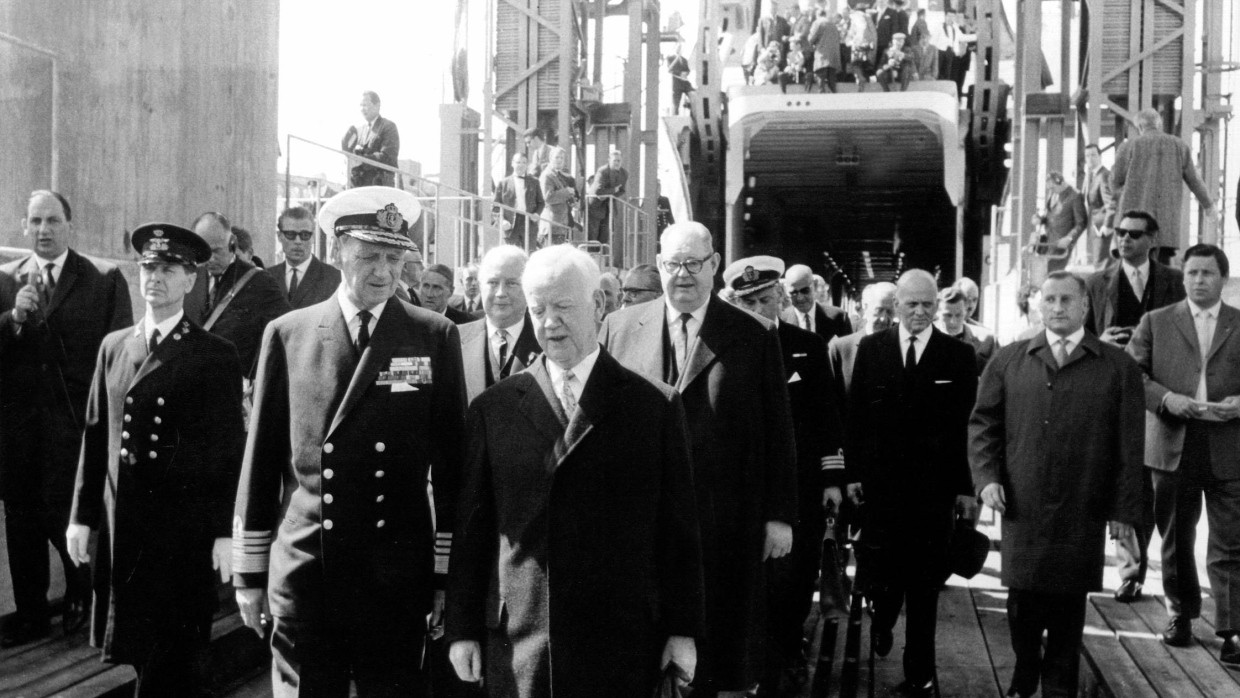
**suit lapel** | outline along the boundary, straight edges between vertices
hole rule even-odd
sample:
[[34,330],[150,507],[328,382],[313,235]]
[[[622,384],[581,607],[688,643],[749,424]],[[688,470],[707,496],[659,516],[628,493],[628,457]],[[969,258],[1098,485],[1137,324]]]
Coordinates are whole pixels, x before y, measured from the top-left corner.
[[1236,324],[1236,313],[1232,312],[1230,307],[1225,304],[1221,304],[1209,352],[1205,361],[1209,361],[1219,350],[1224,342],[1226,342],[1235,328]]
[[56,288],[44,316],[49,318],[57,309],[70,292],[78,276],[79,266],[82,262],[81,258],[73,250],[69,250],[67,257],[59,276],[56,280]]
[[1187,300],[1180,302],[1178,308],[1173,314],[1173,320],[1175,325],[1184,336],[1190,347],[1196,352],[1195,355],[1200,357],[1201,349],[1190,307]]
[[[467,392],[472,395],[480,394],[487,386],[487,375],[491,360],[491,356],[486,335],[486,325],[482,324],[481,328],[471,328],[469,336],[465,336],[464,325],[457,329],[461,331],[462,351],[464,361]],[[474,360],[480,355],[482,359],[481,363]]]
[[296,307],[303,301],[305,297],[315,285],[319,282],[319,278],[322,273],[321,264],[317,259],[311,256],[310,262],[302,278],[298,279],[298,287],[294,295],[290,299],[290,304]]
[[[401,310],[390,299],[376,325],[375,330],[366,349],[356,365],[344,396],[339,405],[328,432],[329,436],[341,424],[365,393],[376,378],[382,366],[386,364],[396,346],[396,339]],[[340,321],[344,328],[343,351],[353,352],[351,338],[341,312]]]
[[1118,265],[1107,272],[1110,275],[1107,281],[1107,285],[1106,306],[1101,316],[1101,322],[1097,324],[1097,329],[1101,332],[1110,326],[1112,319],[1116,316],[1117,310],[1117,302],[1120,290],[1120,276],[1123,274],[1122,267]]
[[730,341],[729,321],[719,306],[723,303],[712,295],[695,342],[690,349],[686,364],[677,384],[677,389],[682,392],[712,363]]
[[537,341],[532,322],[532,318],[527,314],[523,328],[513,347],[513,364],[510,370],[510,376],[534,364],[541,352],[541,348]]
[[288,267],[287,263],[282,263],[275,265],[268,269],[268,273],[272,276],[281,292],[286,298],[288,297],[287,278]]
[[633,363],[631,367],[654,381],[664,381],[664,352],[663,337],[666,314],[666,304],[657,300],[646,304],[635,332],[634,350],[629,356]]
[[546,366],[544,357],[533,364],[528,370],[529,375],[533,378],[538,390],[527,390],[521,404],[521,411],[544,435],[556,440],[562,440],[569,422],[556,395]]

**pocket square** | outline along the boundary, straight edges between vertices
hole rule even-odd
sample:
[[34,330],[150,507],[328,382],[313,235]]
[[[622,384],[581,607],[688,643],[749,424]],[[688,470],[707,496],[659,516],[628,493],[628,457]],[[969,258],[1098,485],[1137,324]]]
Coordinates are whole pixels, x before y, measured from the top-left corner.
[[798,372],[794,372],[789,378],[787,382],[790,383],[799,382],[801,379]]
[[793,353],[792,356],[794,358],[803,358],[807,356],[807,353]]
[[391,384],[391,393],[418,391],[417,387],[403,382],[401,383],[395,383]]
[[950,384],[953,382],[950,380],[936,380],[935,383],[937,385]]

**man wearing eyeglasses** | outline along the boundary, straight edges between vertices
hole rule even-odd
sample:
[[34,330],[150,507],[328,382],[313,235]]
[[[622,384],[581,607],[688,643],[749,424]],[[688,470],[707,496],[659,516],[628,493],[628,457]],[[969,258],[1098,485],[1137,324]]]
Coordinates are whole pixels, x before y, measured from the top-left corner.
[[814,297],[814,275],[811,268],[801,263],[788,268],[783,277],[783,283],[792,305],[784,310],[780,320],[816,333],[827,343],[836,337],[846,336],[852,333],[852,328],[846,313],[840,308],[819,304]]
[[711,233],[698,222],[669,225],[661,237],[658,261],[665,301],[617,310],[604,320],[599,339],[606,349],[625,366],[653,380],[673,385],[681,394],[686,411],[702,529],[706,599],[706,634],[698,648],[697,686],[706,695],[741,696],[758,681],[764,660],[766,584],[763,561],[787,555],[792,545],[792,526],[797,516],[796,463],[792,419],[776,326],[721,300],[711,291],[721,256],[713,250]]
[[[1088,283],[1089,308],[1085,322],[1086,329],[1098,335],[1101,340],[1121,347],[1126,346],[1144,314],[1181,301],[1186,297],[1182,272],[1151,259],[1150,251],[1156,243],[1159,227],[1154,217],[1145,211],[1126,211],[1115,228],[1115,245],[1122,262],[1092,276]],[[1127,603],[1140,599],[1148,565],[1148,549],[1154,525],[1152,508],[1153,496],[1152,480],[1147,475],[1143,483],[1143,510],[1145,517],[1129,534],[1116,539],[1116,553],[1120,584],[1114,596],[1117,600]]]
[[659,298],[663,293],[658,269],[654,265],[642,264],[633,268],[626,274],[621,287],[621,307],[626,308],[644,303]]
[[278,220],[278,239],[284,253],[284,262],[273,266],[269,271],[287,300],[294,309],[304,308],[325,301],[331,297],[340,284],[341,275],[339,270],[318,260],[312,253],[316,227],[313,215],[310,211],[300,206],[293,206],[282,212]]

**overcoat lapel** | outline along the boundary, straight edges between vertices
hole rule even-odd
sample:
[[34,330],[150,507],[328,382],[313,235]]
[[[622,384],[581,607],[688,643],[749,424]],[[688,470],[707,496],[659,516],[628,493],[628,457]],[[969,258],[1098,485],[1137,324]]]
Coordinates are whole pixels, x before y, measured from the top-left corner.
[[[345,394],[338,408],[328,433],[330,435],[348,415],[376,379],[383,366],[387,364],[398,344],[397,339],[401,310],[398,303],[392,303],[390,298],[376,324],[375,330],[353,373]],[[346,324],[346,337],[349,337]]]
[[630,367],[653,380],[664,381],[664,348],[663,341],[666,312],[666,304],[659,301],[653,301],[646,304],[636,332],[636,344],[639,349],[631,354],[640,362]]
[[1177,309],[1173,314],[1173,322],[1177,328],[1185,338],[1189,345],[1195,352],[1196,357],[1201,355],[1201,349],[1197,334],[1196,327],[1192,317],[1191,310],[1187,300],[1180,302]]
[[78,275],[78,269],[81,259],[76,253],[70,250],[60,274],[56,281],[56,288],[44,316],[49,318],[58,308],[71,291]]
[[1218,317],[1213,335],[1212,342],[1209,352],[1206,358],[1207,361],[1214,356],[1229,337],[1235,328],[1236,322],[1235,313],[1229,311],[1229,307],[1224,304],[1220,308]]
[[685,368],[681,375],[677,384],[677,389],[682,392],[713,362],[731,340],[730,324],[724,315],[719,312],[717,305],[723,302],[712,296],[708,304],[706,313],[694,345],[690,349]]

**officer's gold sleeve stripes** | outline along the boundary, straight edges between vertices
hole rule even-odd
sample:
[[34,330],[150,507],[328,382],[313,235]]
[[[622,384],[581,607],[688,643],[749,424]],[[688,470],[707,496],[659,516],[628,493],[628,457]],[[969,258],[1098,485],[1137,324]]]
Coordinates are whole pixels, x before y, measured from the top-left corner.
[[271,546],[274,540],[274,531],[253,531],[245,530],[239,516],[234,521],[232,541],[232,558],[233,572],[237,574],[265,574],[268,570]]
[[447,574],[452,543],[452,532],[448,531],[440,531],[436,533],[435,546],[435,574]]

